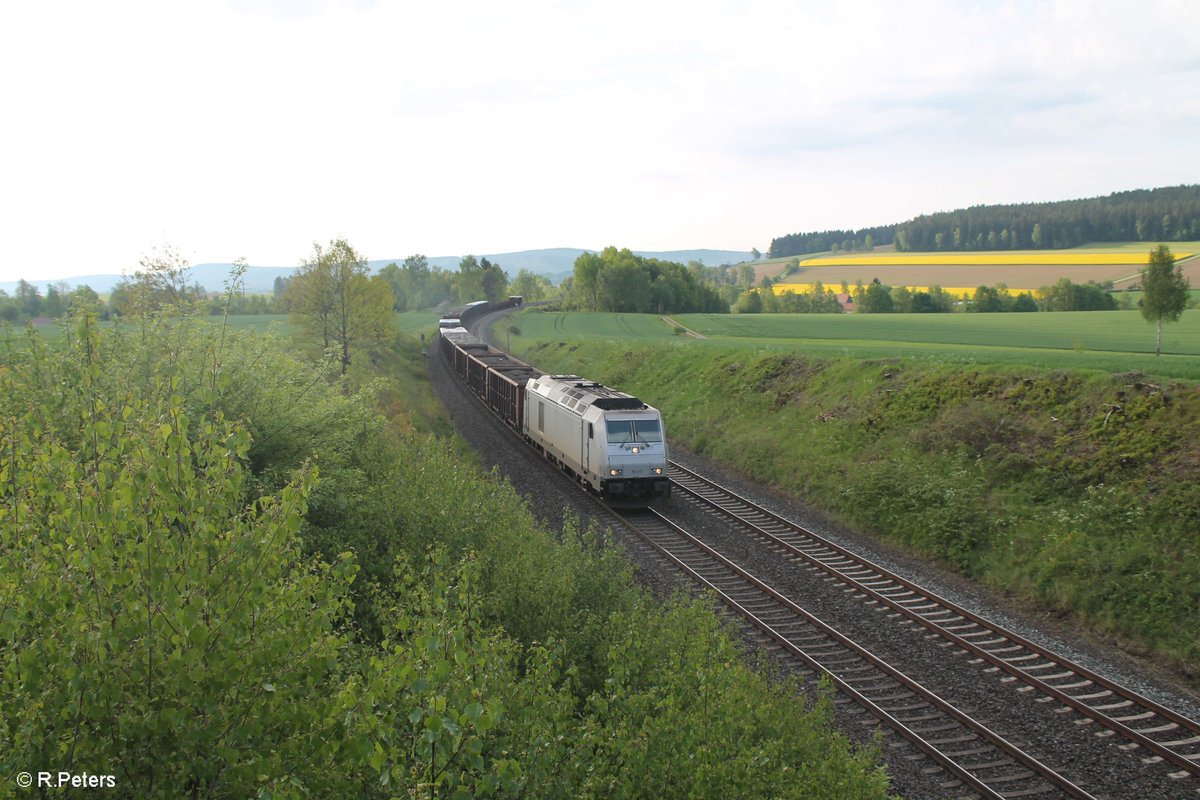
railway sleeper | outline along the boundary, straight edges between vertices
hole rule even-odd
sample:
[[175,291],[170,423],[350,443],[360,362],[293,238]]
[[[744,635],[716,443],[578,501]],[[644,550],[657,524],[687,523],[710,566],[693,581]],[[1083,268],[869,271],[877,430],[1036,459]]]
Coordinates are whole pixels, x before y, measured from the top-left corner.
[[[1062,679],[1078,674],[1070,670],[1066,670],[1052,675],[1036,676],[1040,681],[1047,682]],[[1056,662],[1043,666],[1022,667],[1023,672],[1030,672],[1036,669],[1042,669],[1055,666],[1062,666]],[[1048,685],[1054,686],[1053,683]],[[1058,688],[1056,685],[1054,688]]]
[[918,597],[919,595],[914,591],[902,586],[898,586],[895,591],[890,590],[886,591],[880,591],[879,594],[883,595],[890,600],[897,601],[901,598],[912,597]]
[[[1165,742],[1161,743],[1167,747],[1179,747],[1185,745],[1200,744],[1200,736],[1193,736],[1188,738]],[[1193,756],[1183,756],[1186,757],[1195,757]],[[1200,756],[1200,753],[1195,755]]]
[[[992,777],[983,781],[988,784],[1001,784],[1027,780],[1037,777],[1034,772],[1028,770]],[[1042,793],[1052,788],[1043,782],[1041,784],[1042,788],[1032,793]],[[1017,796],[1005,793],[1006,797]]]
[[[868,679],[873,680],[879,680],[881,679],[875,666],[870,664],[862,664],[861,666],[845,667],[841,667],[840,664],[835,664],[837,675],[847,681]],[[874,673],[874,675],[864,675],[863,678],[847,677],[861,674],[864,673]],[[889,684],[882,684],[880,688],[891,688]],[[848,660],[840,663],[851,663]],[[832,673],[835,669],[829,669]]]
[[[980,630],[966,633],[960,633],[956,634],[961,638],[968,639],[974,639],[985,636],[995,636],[994,632],[989,629],[984,628],[980,628]],[[972,642],[977,645],[981,645],[984,643]],[[1005,641],[1002,639],[997,639],[996,642]]]
[[814,648],[820,646],[820,640],[816,638],[797,636],[798,637],[787,636],[788,641],[807,655],[811,655]]
[[[1141,713],[1118,717],[1109,715],[1113,720],[1124,723],[1132,721],[1151,719],[1159,716],[1153,711],[1145,711]],[[1094,710],[1101,710],[1097,708]]]
[[961,766],[970,771],[979,771],[1011,767],[1015,762],[1010,758],[1007,758],[980,763],[962,763]]
[[741,604],[743,608],[756,611],[766,611],[774,609],[776,614],[785,613],[790,618],[795,616],[794,612],[781,608],[778,602],[772,598],[757,595],[758,599],[749,599],[745,602]]
[[938,719],[944,719],[945,715],[941,711],[936,711],[925,714],[909,717],[904,717],[898,716],[891,711],[891,709],[886,709],[891,713],[901,722],[909,726],[913,723],[925,722]]
[[[1011,641],[1002,636],[997,636],[998,637],[985,641],[979,641],[973,643],[980,648],[990,648],[996,645],[1000,645]],[[996,637],[996,633],[992,631],[988,631],[987,633]],[[1001,651],[989,650],[989,652],[1003,652]]]
[[922,605],[914,605],[912,604],[922,602],[923,598],[915,598],[910,600],[898,601],[898,605],[902,606],[907,610],[913,612],[920,612],[929,609],[938,609],[942,608],[937,602],[927,602]]
[[[940,725],[924,727],[918,729],[913,727],[913,731],[917,733],[928,742],[928,734],[963,728],[962,724],[954,720],[948,720]],[[941,716],[942,720],[948,718]]]
[[[936,739],[926,739],[927,742],[934,747],[944,751],[945,746],[956,744],[964,744],[968,742],[981,742],[983,741],[978,734],[968,731],[960,735]],[[980,750],[986,749],[995,750],[993,746],[989,744],[985,744]]]
[[981,747],[977,747],[954,751],[942,749],[941,752],[945,755],[957,761],[971,756],[982,755],[993,755],[998,751],[995,747],[989,744],[987,744]]
[[1168,722],[1165,724],[1148,728],[1131,728],[1136,732],[1143,735],[1162,733],[1179,729],[1180,727],[1176,722]]
[[1107,704],[1092,706],[1090,708],[1096,711],[1102,711],[1106,712],[1117,709],[1128,708],[1135,705],[1132,700],[1124,699],[1117,702]]
[[1011,664],[1017,664],[1017,662],[1028,661],[1041,658],[1043,657],[1039,654],[1035,653],[1028,653],[1030,654],[1003,659],[1005,662]]
[[[951,626],[944,626],[945,630],[956,633],[962,630],[969,630],[980,627],[978,623],[971,621],[963,625]],[[960,635],[967,635],[965,634],[957,634]]]
[[[861,693],[880,691],[889,691],[900,687],[901,683],[894,681],[885,681],[876,686],[857,689]],[[877,676],[863,676],[861,677],[842,678],[843,682],[850,684],[862,684],[881,681]]]

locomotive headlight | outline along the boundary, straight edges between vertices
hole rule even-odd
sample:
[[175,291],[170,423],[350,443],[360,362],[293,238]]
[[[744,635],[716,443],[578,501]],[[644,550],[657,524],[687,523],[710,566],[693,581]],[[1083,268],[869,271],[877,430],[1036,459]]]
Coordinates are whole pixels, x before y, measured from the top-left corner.
[[622,474],[623,470],[614,468],[610,470],[610,476],[618,476]]
[[658,475],[661,475],[663,471],[661,467],[657,467],[655,468],[654,469],[654,473]]
[[632,453],[636,454],[640,452],[640,448],[638,446],[634,446],[633,448],[632,446]]

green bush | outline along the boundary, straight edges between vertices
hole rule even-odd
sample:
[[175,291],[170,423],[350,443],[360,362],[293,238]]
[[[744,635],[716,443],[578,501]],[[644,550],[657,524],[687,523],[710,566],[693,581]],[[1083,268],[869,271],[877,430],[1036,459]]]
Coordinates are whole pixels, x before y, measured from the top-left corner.
[[371,408],[369,394],[347,393],[266,335],[238,334],[167,313],[123,330],[100,330],[88,315],[50,348],[35,337],[0,349],[0,694],[0,795],[19,770],[112,773],[121,795],[145,797],[598,797],[685,794],[696,797],[884,797],[887,777],[831,728],[827,704],[806,713],[787,685],[770,683],[748,671],[710,613],[688,602],[664,608],[634,590],[624,561],[593,532],[570,526],[557,537],[538,528],[516,494],[495,475],[481,475],[439,441],[389,430]]

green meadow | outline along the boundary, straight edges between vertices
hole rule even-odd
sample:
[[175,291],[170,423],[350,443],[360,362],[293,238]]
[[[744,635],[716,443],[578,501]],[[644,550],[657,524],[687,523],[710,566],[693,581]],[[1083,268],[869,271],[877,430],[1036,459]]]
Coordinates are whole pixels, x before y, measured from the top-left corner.
[[[720,345],[803,353],[822,357],[911,358],[946,363],[1011,365],[1053,369],[1084,369],[1115,373],[1137,371],[1166,378],[1200,381],[1200,311],[1185,312],[1180,321],[1163,328],[1163,355],[1154,357],[1155,328],[1134,311],[1007,314],[835,315],[749,315],[683,314],[667,320],[654,315],[548,312],[527,309],[503,325],[516,325],[521,335],[512,337],[514,350],[541,341],[603,340],[626,341],[675,341],[688,346]],[[683,334],[680,327],[706,338]]]

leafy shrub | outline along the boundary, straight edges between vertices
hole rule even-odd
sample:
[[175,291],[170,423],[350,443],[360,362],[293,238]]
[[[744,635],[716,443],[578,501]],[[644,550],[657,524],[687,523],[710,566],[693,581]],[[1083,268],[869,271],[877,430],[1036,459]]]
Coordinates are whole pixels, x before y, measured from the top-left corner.
[[346,394],[267,337],[233,337],[167,313],[132,328],[101,332],[86,314],[56,349],[33,339],[0,351],[0,688],[0,775],[36,767],[99,774],[112,768],[122,794],[144,797],[610,797],[682,792],[692,796],[884,797],[887,777],[831,730],[827,707],[801,715],[791,694],[748,672],[709,612],[687,603],[664,610],[632,589],[626,565],[593,532],[568,527],[561,539],[538,529],[514,492],[495,476],[480,476],[436,441],[387,431],[364,395]]

